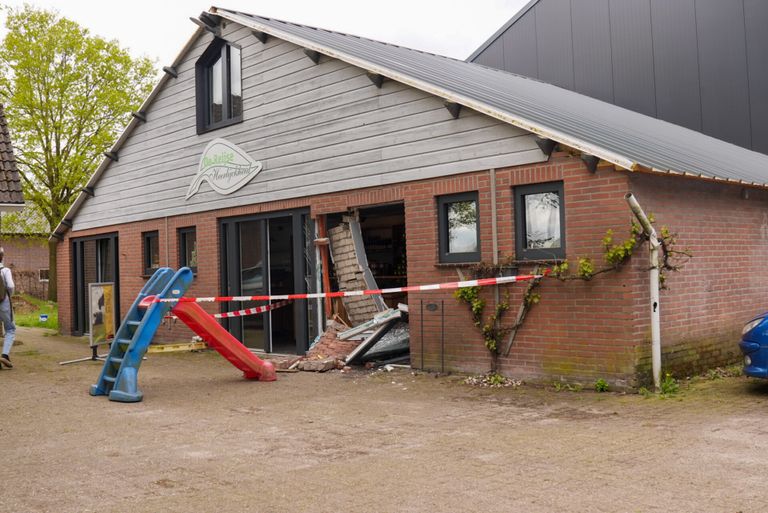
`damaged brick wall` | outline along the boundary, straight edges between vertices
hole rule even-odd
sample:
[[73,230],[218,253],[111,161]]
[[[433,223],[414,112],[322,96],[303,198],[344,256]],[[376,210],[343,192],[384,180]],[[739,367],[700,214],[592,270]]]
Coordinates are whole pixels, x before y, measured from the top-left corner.
[[[360,267],[355,250],[349,225],[348,223],[343,223],[328,231],[331,244],[331,251],[333,258],[333,263],[340,290],[344,291],[361,290],[366,289],[363,273]],[[371,296],[347,297],[342,299],[350,321],[355,325],[371,320],[378,311],[374,301]]]

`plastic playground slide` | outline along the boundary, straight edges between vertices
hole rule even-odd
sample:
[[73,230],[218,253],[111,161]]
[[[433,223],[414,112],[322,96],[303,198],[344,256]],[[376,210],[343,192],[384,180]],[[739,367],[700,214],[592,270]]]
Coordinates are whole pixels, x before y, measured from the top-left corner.
[[244,373],[244,377],[248,379],[257,379],[261,381],[275,381],[277,376],[272,362],[263,361],[252,353],[237,339],[227,331],[209,314],[203,310],[199,304],[191,302],[179,302],[172,310],[172,314],[174,314],[207,343],[210,347],[214,349]]

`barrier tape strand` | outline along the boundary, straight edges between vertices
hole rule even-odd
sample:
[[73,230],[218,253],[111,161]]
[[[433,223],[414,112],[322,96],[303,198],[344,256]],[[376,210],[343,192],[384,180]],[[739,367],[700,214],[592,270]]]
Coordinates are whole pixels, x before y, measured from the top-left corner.
[[438,290],[447,290],[471,287],[479,287],[528,281],[545,277],[541,275],[523,275],[493,278],[488,278],[435,284],[411,286],[393,288],[352,291],[344,291],[320,293],[313,293],[278,295],[240,296],[190,297],[166,298],[155,298],[152,302],[231,302],[254,301],[281,301],[303,299],[313,299],[375,295],[380,295],[396,293]]

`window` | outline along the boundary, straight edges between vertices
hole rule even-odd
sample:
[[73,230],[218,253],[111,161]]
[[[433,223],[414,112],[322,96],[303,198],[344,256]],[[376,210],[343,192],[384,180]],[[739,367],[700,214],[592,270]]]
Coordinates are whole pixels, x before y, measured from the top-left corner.
[[143,240],[143,259],[144,275],[152,275],[159,267],[160,260],[159,257],[159,236],[157,231],[147,232],[142,234]]
[[49,280],[49,269],[39,269],[39,281],[42,282],[48,282]]
[[516,253],[518,259],[544,260],[565,258],[565,220],[563,204],[563,182],[554,182],[516,187],[514,191],[515,215]]
[[178,232],[179,248],[179,259],[180,267],[189,267],[193,272],[197,272],[197,252],[196,227],[180,228]]
[[438,217],[440,262],[448,263],[469,262],[476,262],[480,260],[478,209],[478,196],[476,192],[472,192],[454,195],[438,197]]
[[216,39],[208,48],[196,64],[197,118],[197,133],[202,133],[242,121],[242,111],[241,50],[237,47],[227,43],[221,39]]

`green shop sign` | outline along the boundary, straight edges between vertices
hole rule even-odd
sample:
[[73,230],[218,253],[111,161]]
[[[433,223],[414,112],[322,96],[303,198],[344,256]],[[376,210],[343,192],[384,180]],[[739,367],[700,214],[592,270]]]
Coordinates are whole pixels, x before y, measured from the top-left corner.
[[214,191],[224,195],[230,194],[240,189],[261,171],[262,163],[254,160],[244,151],[229,141],[222,139],[215,139],[208,144],[203,152],[196,175],[189,187],[186,196],[187,200],[197,193],[203,182],[207,182]]

